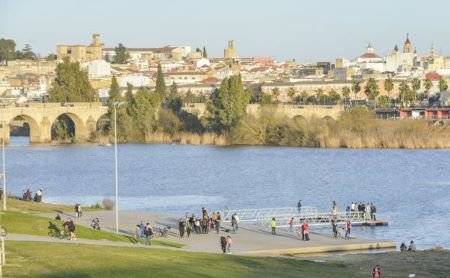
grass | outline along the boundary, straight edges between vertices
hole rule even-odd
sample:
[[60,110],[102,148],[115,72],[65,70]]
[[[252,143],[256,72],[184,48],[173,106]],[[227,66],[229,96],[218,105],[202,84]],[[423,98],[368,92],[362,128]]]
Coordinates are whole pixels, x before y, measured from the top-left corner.
[[[8,211],[14,211],[28,213],[44,213],[68,211],[74,211],[74,205],[69,205],[53,204],[41,202],[24,201],[17,199],[13,197],[9,197],[7,200]],[[101,208],[82,207],[83,211],[94,211],[105,210]]]
[[143,277],[367,277],[353,274],[351,270],[340,263],[318,263],[293,259],[279,258],[245,257],[241,256],[212,254],[155,249],[97,246],[80,245],[67,245],[55,243],[21,242],[8,241],[6,246],[7,254],[7,263],[3,270],[6,277]]
[[[24,234],[42,236],[48,236],[50,229],[62,229],[62,225],[63,221],[56,220],[16,211],[9,211],[1,215],[1,225],[7,229],[8,233],[19,234]],[[131,236],[122,235],[104,231],[99,231],[86,227],[80,225],[76,225],[76,236],[81,239],[102,240],[121,242],[136,243],[136,239]],[[152,243],[156,245],[180,248],[184,245],[167,241],[153,240]]]

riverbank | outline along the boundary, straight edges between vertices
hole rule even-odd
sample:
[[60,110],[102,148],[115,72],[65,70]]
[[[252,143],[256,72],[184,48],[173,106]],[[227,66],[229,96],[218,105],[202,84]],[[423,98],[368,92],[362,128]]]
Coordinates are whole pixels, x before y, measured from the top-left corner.
[[[423,277],[444,277],[450,270],[446,263],[449,259],[450,252],[445,250],[421,251],[410,253],[389,252],[380,254],[343,255],[334,253],[326,256],[309,253],[298,256],[296,252],[286,253],[288,247],[299,244],[303,248],[328,241],[337,246],[341,244],[348,246],[348,242],[356,243],[366,239],[338,240],[311,232],[311,241],[304,243],[288,232],[279,229],[277,236],[270,235],[269,228],[243,225],[237,233],[227,233],[228,224],[224,223],[224,227],[219,234],[214,233],[193,235],[188,239],[178,237],[176,227],[171,229],[169,237],[161,240],[162,244],[149,248],[144,245],[134,244],[130,247],[130,242],[106,240],[102,237],[76,242],[54,239],[50,241],[43,237],[26,235],[30,230],[16,223],[13,230],[15,234],[6,240],[7,257],[4,271],[5,277],[27,277],[70,276],[121,277],[126,276],[147,277],[149,273],[163,277],[181,276],[186,277],[276,277],[367,277],[374,265],[379,264],[384,275],[394,277],[405,277],[409,274],[414,273]],[[173,224],[177,219],[169,215],[142,212],[120,211],[120,232],[126,234],[133,233],[133,228],[138,219],[151,222],[154,227],[160,225]],[[9,221],[23,221],[35,231],[40,231],[41,221],[48,222],[58,211],[51,211],[55,205],[50,206],[37,216],[38,208],[14,216],[8,220],[2,215],[2,224]],[[76,218],[77,230],[83,233],[93,217],[99,217],[105,234],[114,228],[113,211],[95,210],[85,212],[82,218]],[[228,235],[233,237],[232,255],[220,255],[219,244],[220,235]],[[72,212],[61,212],[62,217],[73,217]],[[285,251],[274,253],[274,247]],[[25,233],[20,236],[16,232]],[[259,249],[248,252],[256,247]],[[20,212],[5,212],[8,214]],[[48,205],[38,204],[43,207]]]

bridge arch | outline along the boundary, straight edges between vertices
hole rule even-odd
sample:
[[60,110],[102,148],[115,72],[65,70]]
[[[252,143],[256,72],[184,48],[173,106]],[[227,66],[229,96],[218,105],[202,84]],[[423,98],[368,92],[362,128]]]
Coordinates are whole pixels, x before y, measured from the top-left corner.
[[5,143],[9,143],[10,139],[10,128],[9,126],[14,120],[19,119],[23,120],[23,121],[29,125],[30,131],[29,137],[30,143],[39,142],[40,142],[41,136],[41,131],[40,126],[37,120],[31,116],[23,113],[19,113],[14,115],[7,120],[6,119],[5,132]]
[[[77,114],[70,112],[65,112],[58,114],[53,120],[51,123],[52,130],[54,126],[58,119],[59,120],[66,120],[63,118],[67,117],[73,124],[73,133],[74,131],[73,137],[77,142],[81,142],[87,140],[89,137],[89,131],[86,125],[83,121]],[[68,123],[70,129],[71,123]]]

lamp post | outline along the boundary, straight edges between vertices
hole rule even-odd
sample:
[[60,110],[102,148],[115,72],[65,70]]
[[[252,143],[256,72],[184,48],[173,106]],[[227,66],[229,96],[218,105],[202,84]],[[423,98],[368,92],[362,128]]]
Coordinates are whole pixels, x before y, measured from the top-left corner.
[[114,141],[115,155],[115,229],[117,234],[119,231],[118,226],[119,218],[118,214],[119,210],[118,193],[118,165],[117,144],[117,108],[124,103],[120,102],[117,102],[117,101],[112,103],[112,105],[114,109],[114,137],[115,143]]
[[3,201],[3,211],[6,211],[6,200],[7,196],[6,191],[6,168],[5,149],[5,134],[6,122],[4,113],[5,109],[5,105],[3,105],[2,110],[2,134],[2,159],[3,171],[2,175],[3,183],[3,197],[2,195]]

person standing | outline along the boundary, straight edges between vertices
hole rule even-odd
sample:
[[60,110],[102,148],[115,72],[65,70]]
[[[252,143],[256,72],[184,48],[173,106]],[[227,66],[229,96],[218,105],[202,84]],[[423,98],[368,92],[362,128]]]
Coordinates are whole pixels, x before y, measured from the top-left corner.
[[309,241],[310,240],[309,233],[309,226],[306,222],[305,224],[305,228],[304,232],[305,236],[305,241]]
[[183,218],[179,218],[179,228],[180,238],[183,238],[184,235],[186,222],[181,219]]
[[378,265],[377,265],[373,268],[372,277],[373,278],[381,278],[380,266]]
[[76,240],[75,231],[76,228],[74,223],[71,218],[69,218],[68,223],[68,228],[70,235],[70,239],[68,240]]
[[217,234],[219,234],[220,230],[221,217],[220,212],[217,212],[217,216],[215,226]]
[[411,241],[409,247],[408,246],[408,251],[410,251],[415,252],[416,250],[416,246],[414,242],[415,241]]
[[289,232],[293,232],[294,221],[294,217],[291,217],[290,221],[289,219]]
[[227,253],[226,252],[227,242],[227,240],[225,236],[221,236],[220,241],[221,251],[222,249],[223,254]]
[[144,223],[142,222],[144,221],[141,221],[140,228],[141,232],[140,237],[143,238],[145,237],[146,229],[146,227]]
[[141,229],[139,224],[137,224],[135,228],[135,234],[136,240],[139,240],[141,236]]
[[345,236],[346,238],[350,238],[350,237],[352,226],[350,219],[348,219],[346,223],[346,227],[345,225],[346,231]]
[[153,229],[150,223],[147,222],[145,228],[146,245],[151,246],[151,239],[153,235]]
[[302,205],[301,200],[299,200],[297,206],[298,210],[298,214],[302,213],[301,212]]
[[227,252],[228,254],[232,254],[231,251],[231,247],[233,242],[231,236],[228,235],[227,238]]
[[302,239],[304,242],[305,238],[306,223],[305,220],[301,226],[301,231]]
[[192,226],[189,220],[187,220],[186,223],[186,230],[187,236],[189,239],[192,230]]
[[272,235],[276,235],[276,229],[277,223],[275,218],[273,217],[271,221],[271,229]]
[[354,212],[356,208],[356,202],[352,202],[351,207],[351,212]]
[[337,238],[338,234],[337,229],[337,225],[335,220],[333,218],[331,221],[332,228],[333,234],[334,239],[335,238]]
[[376,207],[373,203],[371,207],[372,216],[372,220],[376,221]]
[[337,217],[338,211],[336,202],[334,201],[333,200],[332,211],[333,219],[335,219],[336,221]]

